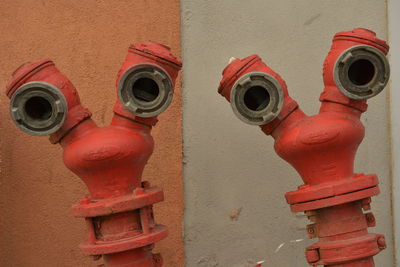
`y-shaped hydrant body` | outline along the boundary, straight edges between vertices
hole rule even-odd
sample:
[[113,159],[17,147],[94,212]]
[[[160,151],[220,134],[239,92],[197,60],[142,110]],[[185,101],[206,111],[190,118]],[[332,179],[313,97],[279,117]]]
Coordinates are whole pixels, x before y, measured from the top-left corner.
[[12,80],[7,87],[7,94],[11,99],[10,108],[12,117],[19,128],[32,135],[49,135],[52,143],[60,143],[64,150],[63,158],[66,166],[84,181],[90,194],[73,207],[73,216],[85,218],[88,230],[87,240],[80,245],[85,254],[98,258],[103,255],[106,266],[156,267],[162,265],[161,255],[151,253],[154,244],[167,236],[167,227],[155,223],[151,205],[164,200],[163,191],[156,187],[151,187],[149,183],[141,181],[142,172],[153,151],[154,143],[150,131],[157,121],[156,116],[167,108],[172,98],[174,84],[181,64],[170,52],[169,48],[155,43],[133,44],[118,75],[117,84],[119,97],[114,108],[114,114],[110,127],[99,127],[92,121],[90,112],[81,106],[77,91],[68,79],[48,60],[25,64],[15,71]]
[[292,165],[301,176],[304,182],[297,191],[287,192],[286,198],[293,212],[305,212],[313,224],[306,226],[310,238],[318,237],[320,241],[306,249],[307,261],[314,266],[319,265],[341,267],[369,267],[374,266],[373,256],[386,247],[384,235],[368,233],[367,228],[375,225],[375,219],[372,213],[363,214],[363,210],[369,210],[371,197],[379,193],[377,175],[355,174],[353,170],[356,151],[364,136],[364,127],[359,118],[367,108],[366,99],[376,95],[385,87],[389,77],[389,67],[386,57],[389,47],[385,42],[376,38],[375,33],[365,29],[354,29],[353,31],[341,32],[335,35],[331,49],[324,63],[324,90],[320,97],[321,105],[319,114],[308,117],[300,109],[295,101],[289,96],[285,83],[281,77],[263,63],[259,57],[255,55],[240,60],[236,59],[225,68],[219,91],[231,103],[233,110],[240,119],[247,123],[260,126],[264,133],[275,138],[275,149],[278,155]]

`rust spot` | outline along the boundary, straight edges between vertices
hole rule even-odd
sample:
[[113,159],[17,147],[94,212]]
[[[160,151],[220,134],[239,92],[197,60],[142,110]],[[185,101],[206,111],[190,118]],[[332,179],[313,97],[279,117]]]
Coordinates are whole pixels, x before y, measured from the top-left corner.
[[232,210],[232,211],[230,215],[231,216],[229,216],[232,221],[237,221],[239,217],[242,210],[242,207],[240,207],[240,208]]

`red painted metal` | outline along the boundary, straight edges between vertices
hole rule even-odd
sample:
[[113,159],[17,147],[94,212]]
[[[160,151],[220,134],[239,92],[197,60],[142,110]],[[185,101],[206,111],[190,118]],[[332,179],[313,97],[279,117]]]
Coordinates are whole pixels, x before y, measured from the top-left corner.
[[364,127],[360,120],[361,114],[367,110],[366,100],[355,100],[344,95],[335,84],[333,74],[336,60],[342,52],[351,47],[365,45],[377,48],[386,55],[388,47],[385,42],[376,38],[375,33],[364,29],[354,29],[353,31],[336,33],[331,49],[325,61],[323,74],[325,86],[320,98],[321,106],[319,114],[307,117],[289,95],[285,83],[282,78],[267,66],[255,55],[242,59],[236,59],[227,66],[223,72],[223,77],[218,92],[230,102],[233,86],[243,75],[255,72],[268,74],[278,80],[283,92],[283,107],[277,118],[266,124],[260,126],[264,133],[275,138],[275,149],[278,155],[292,165],[301,176],[304,182],[297,190],[286,194],[286,198],[293,212],[305,212],[313,224],[307,226],[309,238],[319,238],[319,242],[307,248],[306,253],[307,261],[314,266],[322,265],[339,267],[374,266],[373,256],[386,247],[384,235],[368,233],[367,228],[375,225],[375,219],[371,212],[364,215],[363,211],[370,208],[371,197],[379,193],[377,175],[354,174],[353,169],[356,151],[364,136]]
[[[151,205],[164,200],[163,190],[141,181],[142,172],[153,151],[154,144],[150,129],[157,123],[157,117],[142,118],[131,113],[117,99],[111,124],[107,127],[98,127],[91,118],[91,113],[81,106],[78,94],[75,88],[71,83],[55,66],[49,59],[33,63],[28,63],[22,66],[13,74],[13,78],[7,87],[7,95],[11,98],[16,91],[24,84],[34,81],[47,82],[59,89],[65,97],[68,105],[68,111],[66,119],[61,128],[50,136],[51,144],[59,143],[64,149],[63,157],[65,165],[74,173],[81,178],[88,188],[90,196],[84,198],[73,207],[73,216],[86,218],[88,231],[87,240],[80,245],[85,254],[93,255],[96,260],[102,255],[106,266],[118,266],[151,267],[162,266],[162,260],[160,255],[151,253],[154,244],[167,236],[168,232],[166,227],[155,223]],[[165,71],[169,76],[173,85],[182,64],[171,54],[168,47],[154,43],[133,44],[119,73],[117,81],[117,86],[120,78],[129,68],[146,64],[152,64]]]

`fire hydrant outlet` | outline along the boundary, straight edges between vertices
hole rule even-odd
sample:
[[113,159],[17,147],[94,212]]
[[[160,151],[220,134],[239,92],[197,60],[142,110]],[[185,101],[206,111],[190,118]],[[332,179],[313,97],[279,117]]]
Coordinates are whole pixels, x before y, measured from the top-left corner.
[[66,117],[68,108],[66,100],[62,92],[50,83],[36,81],[38,82],[29,82],[20,87],[13,96],[10,103],[10,108],[11,116],[15,124],[23,131],[31,135],[38,136],[50,135],[60,129],[64,122]]
[[283,105],[283,92],[282,88],[278,82],[273,76],[259,72],[252,72],[241,76],[233,86],[231,93],[231,98],[230,102],[233,110],[237,117],[246,123],[254,125],[263,125],[275,119],[279,114]]
[[172,101],[173,93],[173,87],[171,79],[167,73],[158,66],[146,64],[148,65],[143,65],[135,66],[125,72],[121,78],[118,89],[118,93],[120,100],[128,110],[129,110],[134,114],[141,117],[153,117],[165,111]]
[[363,45],[349,48],[340,55],[336,62],[334,69],[334,78],[337,85],[341,92],[350,98],[355,99],[368,99],[380,93],[386,85],[389,79],[390,73],[390,69],[388,61],[385,55],[375,47]]

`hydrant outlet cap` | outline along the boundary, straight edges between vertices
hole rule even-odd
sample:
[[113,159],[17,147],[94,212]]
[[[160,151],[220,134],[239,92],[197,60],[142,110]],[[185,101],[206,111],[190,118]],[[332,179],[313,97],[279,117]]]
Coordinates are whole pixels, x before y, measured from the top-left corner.
[[153,42],[145,42],[147,43],[143,43],[131,44],[130,49],[133,53],[141,52],[150,56],[153,57],[164,60],[176,66],[174,67],[181,68],[182,64],[171,52],[171,48],[165,45]]

